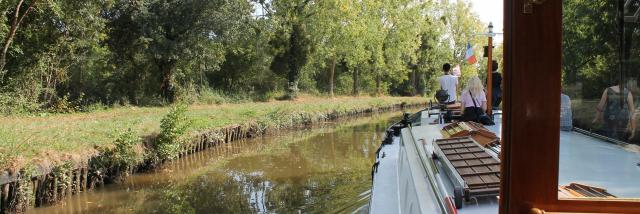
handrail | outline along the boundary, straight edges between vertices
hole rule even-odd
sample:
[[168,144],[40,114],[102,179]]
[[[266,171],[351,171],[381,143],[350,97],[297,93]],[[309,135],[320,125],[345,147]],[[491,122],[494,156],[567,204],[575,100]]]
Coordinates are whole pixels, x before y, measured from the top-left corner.
[[[413,146],[415,146],[417,152],[420,159],[421,165],[423,169],[426,173],[430,184],[433,189],[433,191],[436,196],[436,200],[438,201],[438,205],[443,213],[450,213],[444,201],[445,196],[442,195],[442,192],[437,183],[438,180],[434,174],[430,173],[434,171],[439,174],[432,159],[426,157],[426,156],[423,146],[418,145],[413,134],[412,127],[410,123],[407,128],[408,128],[408,132],[411,138],[410,140],[413,142]],[[403,145],[405,139],[402,139]],[[428,162],[432,168],[427,165]]]
[[612,138],[595,133],[592,132],[587,130],[575,127],[574,126],[573,130],[579,133],[587,136],[592,137],[606,141],[612,143],[619,145],[627,145],[630,144],[623,141]]

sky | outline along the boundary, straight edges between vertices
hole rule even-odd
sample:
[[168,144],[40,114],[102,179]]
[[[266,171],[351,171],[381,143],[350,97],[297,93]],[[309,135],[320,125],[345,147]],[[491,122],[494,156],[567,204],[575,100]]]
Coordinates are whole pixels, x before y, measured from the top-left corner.
[[[503,33],[503,0],[466,0],[471,2],[473,10],[478,14],[482,22],[483,22],[488,26],[488,22],[492,22],[494,26],[494,33]],[[498,42],[502,42],[503,38],[501,35],[497,35],[495,39],[497,43]]]

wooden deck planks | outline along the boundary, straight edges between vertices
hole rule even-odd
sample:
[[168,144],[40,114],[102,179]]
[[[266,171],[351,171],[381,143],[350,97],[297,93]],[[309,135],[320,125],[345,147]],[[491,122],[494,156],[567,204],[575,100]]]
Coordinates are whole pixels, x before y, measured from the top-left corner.
[[456,138],[436,140],[435,144],[440,148],[445,157],[451,164],[455,168],[454,171],[457,172],[466,184],[466,191],[469,193],[480,193],[484,194],[488,192],[498,194],[495,190],[499,188],[500,184],[500,162],[484,150],[481,146],[472,139],[468,137],[463,138]]

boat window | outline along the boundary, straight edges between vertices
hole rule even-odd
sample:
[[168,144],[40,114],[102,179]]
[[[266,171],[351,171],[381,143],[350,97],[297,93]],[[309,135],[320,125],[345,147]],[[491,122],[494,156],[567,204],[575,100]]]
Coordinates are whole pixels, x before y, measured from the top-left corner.
[[563,49],[562,82],[560,121],[560,146],[558,192],[558,199],[605,199],[609,200],[630,199],[640,200],[640,105],[640,88],[638,84],[640,80],[640,0],[563,0]]

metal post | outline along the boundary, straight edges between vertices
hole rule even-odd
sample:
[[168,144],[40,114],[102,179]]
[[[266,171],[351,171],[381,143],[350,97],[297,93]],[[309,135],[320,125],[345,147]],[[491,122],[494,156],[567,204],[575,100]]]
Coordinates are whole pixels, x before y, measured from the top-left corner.
[[492,94],[492,46],[493,31],[493,27],[492,23],[489,24],[488,43],[488,56],[487,65],[488,63],[487,70],[487,95],[486,93],[487,99],[487,113],[490,117],[492,114],[493,103]]

